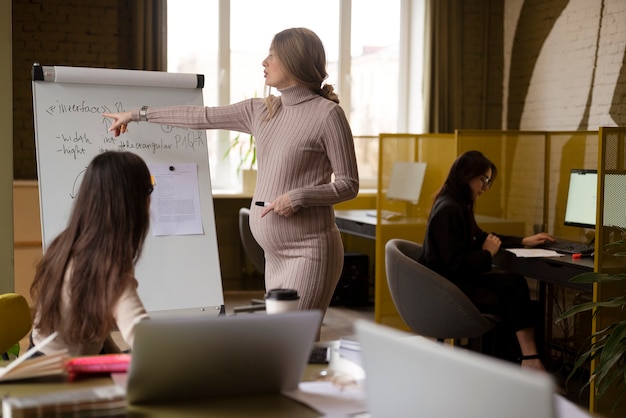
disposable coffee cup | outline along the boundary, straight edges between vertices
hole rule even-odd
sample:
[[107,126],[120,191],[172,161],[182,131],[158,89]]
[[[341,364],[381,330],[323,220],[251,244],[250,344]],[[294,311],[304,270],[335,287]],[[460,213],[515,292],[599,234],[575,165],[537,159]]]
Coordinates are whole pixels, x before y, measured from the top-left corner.
[[280,288],[269,290],[265,296],[266,310],[266,314],[274,314],[297,310],[299,299],[299,297],[296,290]]

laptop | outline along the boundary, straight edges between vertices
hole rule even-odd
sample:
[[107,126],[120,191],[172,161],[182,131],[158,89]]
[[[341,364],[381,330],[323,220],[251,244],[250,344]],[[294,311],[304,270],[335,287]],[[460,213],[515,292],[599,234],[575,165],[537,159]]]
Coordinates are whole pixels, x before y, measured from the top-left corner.
[[221,317],[194,316],[190,317],[163,317],[144,320],[136,325],[135,338],[127,379],[127,399],[130,404],[145,404],[171,401],[205,399],[209,397],[269,393],[274,393],[297,388],[307,364],[322,318],[322,311],[310,310],[268,315],[264,314],[255,314]]
[[365,386],[367,394],[368,409],[372,418],[389,417],[446,417],[482,418],[489,417],[526,418],[553,418],[555,414],[553,380],[547,373],[524,370],[515,365],[461,348],[457,348],[364,320],[359,320],[354,324],[361,344],[363,365],[366,373]]

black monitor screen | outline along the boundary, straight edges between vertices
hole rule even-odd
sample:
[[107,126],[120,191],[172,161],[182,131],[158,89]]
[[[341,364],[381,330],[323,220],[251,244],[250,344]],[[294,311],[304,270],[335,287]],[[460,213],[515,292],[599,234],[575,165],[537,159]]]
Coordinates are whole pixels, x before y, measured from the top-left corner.
[[569,185],[565,215],[564,224],[568,226],[574,226],[588,228],[595,228],[596,219],[597,175],[597,170],[572,169],[570,173]]

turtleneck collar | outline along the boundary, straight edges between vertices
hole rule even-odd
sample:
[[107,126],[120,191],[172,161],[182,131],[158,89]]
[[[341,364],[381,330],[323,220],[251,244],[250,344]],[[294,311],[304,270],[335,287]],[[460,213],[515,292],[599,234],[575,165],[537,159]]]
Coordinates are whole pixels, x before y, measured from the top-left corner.
[[281,93],[281,101],[283,106],[289,106],[296,105],[315,98],[319,96],[313,92],[309,88],[299,85],[294,85],[278,91]]

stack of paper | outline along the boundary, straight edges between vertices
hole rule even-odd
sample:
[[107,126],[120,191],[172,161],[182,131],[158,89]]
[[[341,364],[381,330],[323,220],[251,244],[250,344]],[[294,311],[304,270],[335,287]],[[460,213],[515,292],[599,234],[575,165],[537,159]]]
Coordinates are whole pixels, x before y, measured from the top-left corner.
[[360,351],[361,349],[360,343],[356,335],[353,335],[349,336],[345,336],[340,338],[339,343],[339,348],[342,349],[346,349],[356,351]]

